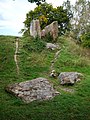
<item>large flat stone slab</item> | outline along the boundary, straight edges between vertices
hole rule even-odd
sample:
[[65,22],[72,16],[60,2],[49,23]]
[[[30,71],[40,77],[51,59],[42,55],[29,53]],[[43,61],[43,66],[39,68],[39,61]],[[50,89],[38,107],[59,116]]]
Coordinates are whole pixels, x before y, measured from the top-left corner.
[[16,96],[20,98],[25,102],[27,103],[31,102],[35,100],[48,100],[52,98],[57,95],[59,95],[59,92],[55,91],[53,88],[52,84],[50,84],[48,80],[44,78],[38,78],[28,81],[23,82],[10,85],[7,86],[6,89],[8,92],[12,93]]

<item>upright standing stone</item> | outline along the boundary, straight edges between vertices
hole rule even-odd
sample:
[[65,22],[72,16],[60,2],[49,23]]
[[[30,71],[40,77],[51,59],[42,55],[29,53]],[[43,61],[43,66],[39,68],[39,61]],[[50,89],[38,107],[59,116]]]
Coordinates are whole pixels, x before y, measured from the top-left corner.
[[39,20],[32,20],[31,24],[30,25],[30,35],[34,37],[34,38],[38,36],[41,38],[41,30]]

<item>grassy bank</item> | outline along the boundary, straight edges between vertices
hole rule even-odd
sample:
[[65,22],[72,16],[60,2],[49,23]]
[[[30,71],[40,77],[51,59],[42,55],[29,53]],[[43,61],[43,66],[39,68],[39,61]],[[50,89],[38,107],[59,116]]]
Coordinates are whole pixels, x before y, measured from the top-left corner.
[[[18,55],[19,55],[18,59],[19,69],[20,67],[19,75],[17,74],[15,61],[14,60],[15,44],[16,38],[11,36],[0,36],[0,120],[90,120],[90,56],[87,50],[83,49],[68,38],[64,37],[60,37],[57,41],[61,48],[61,52],[59,56],[57,61],[55,62],[54,69],[59,73],[63,71],[76,71],[81,73],[85,76],[84,77],[80,83],[78,83],[73,86],[63,86],[59,85],[59,83],[57,79],[49,78],[50,66],[53,59],[56,51],[47,50],[44,45],[46,44],[39,41],[35,41],[33,42],[31,38],[19,38],[19,51]],[[24,81],[33,79],[39,77],[43,77],[48,78],[50,82],[54,84],[54,88],[60,91],[61,95],[57,96],[53,99],[49,101],[42,101],[44,102],[35,101],[29,104],[24,103],[19,99],[10,94],[5,91],[5,87],[9,84]],[[67,92],[62,89],[67,88],[74,90],[74,92],[73,93]],[[37,46],[38,43],[38,48]]]

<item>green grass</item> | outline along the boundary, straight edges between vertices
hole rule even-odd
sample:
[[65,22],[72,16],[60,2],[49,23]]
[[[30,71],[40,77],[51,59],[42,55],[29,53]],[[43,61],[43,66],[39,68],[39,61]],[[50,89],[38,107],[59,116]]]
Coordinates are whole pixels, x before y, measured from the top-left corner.
[[[19,52],[19,56],[18,61],[19,59],[20,74],[18,75],[16,70],[16,66],[14,61],[15,43],[15,37],[9,36],[0,36],[0,120],[90,120],[90,56],[87,55],[85,50],[79,46],[77,45],[72,41],[64,37],[60,37],[57,42],[61,45],[62,50],[57,61],[56,62],[54,66],[54,68],[57,72],[68,71],[74,71],[81,72],[84,76],[80,83],[78,83],[73,86],[63,86],[59,85],[59,81],[57,79],[49,78],[50,66],[53,59],[56,51],[47,50],[45,49],[47,48],[39,46],[37,47],[32,40],[33,39],[27,38],[20,38],[19,47],[20,45]],[[57,96],[51,100],[49,101],[35,101],[31,103],[27,104],[26,104],[19,99],[10,94],[5,91],[5,87],[9,84],[23,81],[30,80],[37,77],[43,77],[47,78],[51,81],[50,82],[54,84],[54,88],[61,92],[61,95]],[[76,91],[73,93],[65,92],[60,88],[66,88],[73,89]],[[29,50],[29,45],[32,45],[32,50],[30,48]],[[40,47],[40,51],[36,48],[38,48]],[[35,49],[33,49],[34,46]],[[27,45],[28,47],[25,46]]]

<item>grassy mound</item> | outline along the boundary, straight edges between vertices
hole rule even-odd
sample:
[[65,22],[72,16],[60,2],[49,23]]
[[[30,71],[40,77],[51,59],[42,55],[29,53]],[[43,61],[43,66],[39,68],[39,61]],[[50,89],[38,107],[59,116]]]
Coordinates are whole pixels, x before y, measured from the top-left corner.
[[[58,72],[69,71],[76,71],[81,73],[84,75],[84,79],[79,83],[78,83],[73,86],[63,86],[59,85],[59,83],[57,79],[49,78],[49,75],[51,62],[54,58],[56,51],[47,50],[45,47],[45,43],[41,41],[35,41],[33,42],[31,38],[19,38],[19,53],[18,62],[20,70],[19,75],[18,75],[16,71],[16,67],[14,59],[15,45],[16,38],[11,36],[0,36],[0,120],[90,120],[90,55],[88,51],[82,48],[76,44],[69,38],[64,37],[60,37],[57,42],[61,47],[61,52],[57,60],[54,65],[54,69]],[[9,84],[33,79],[39,77],[43,77],[47,78],[54,84],[54,88],[62,93],[60,95],[49,101],[45,101],[41,102],[37,101],[27,104],[23,103],[20,99],[18,99],[12,95],[7,93],[4,88]],[[63,91],[64,88],[74,89],[76,91],[73,93],[71,93]]]

